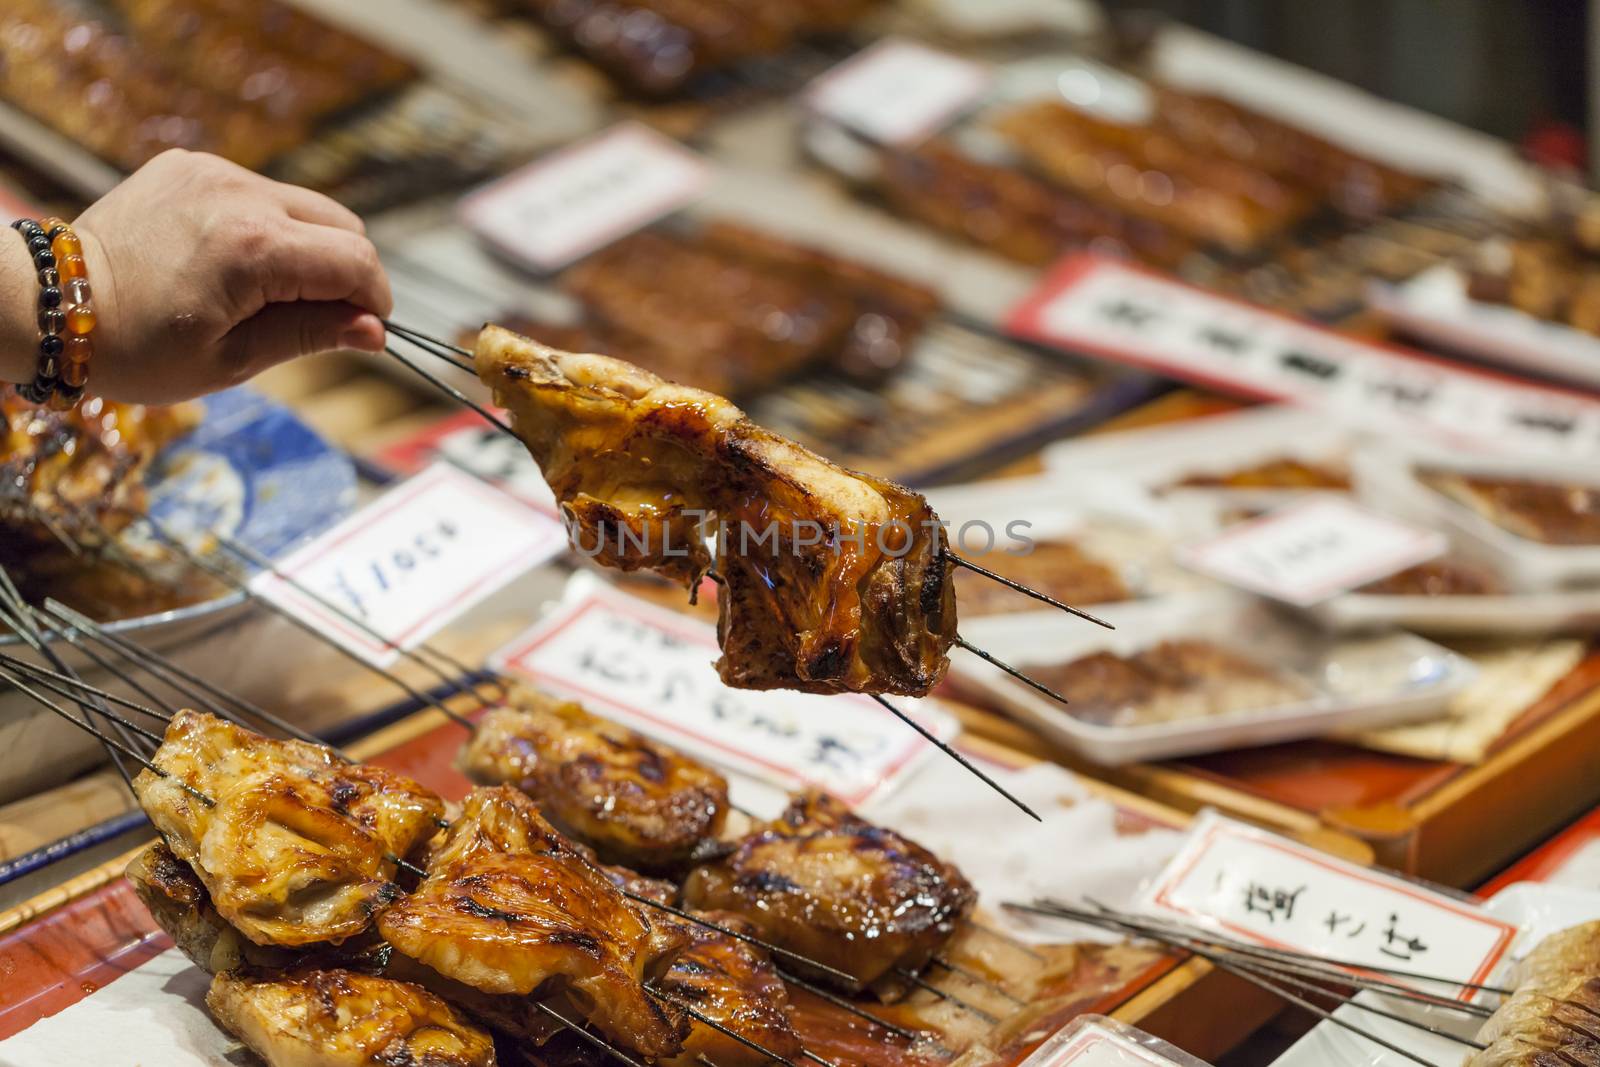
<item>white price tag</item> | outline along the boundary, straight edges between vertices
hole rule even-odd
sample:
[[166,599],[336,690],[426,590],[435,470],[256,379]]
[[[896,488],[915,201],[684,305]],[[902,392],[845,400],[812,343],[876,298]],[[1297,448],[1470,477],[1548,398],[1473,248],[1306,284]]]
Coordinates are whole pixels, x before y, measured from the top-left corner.
[[524,445],[489,423],[475,412],[464,410],[444,418],[386,446],[373,457],[384,467],[403,475],[412,474],[437,461],[442,460],[490,482],[547,515],[560,519],[559,505],[536,463]]
[[1600,453],[1600,402],[1589,396],[1470,369],[1414,351],[1351,337],[1191,286],[1120,261],[1084,254],[1066,258],[1008,317],[1008,328],[1019,336],[1156,370],[1230,392],[1313,407],[1349,425],[1397,435],[1428,437],[1456,447],[1546,456],[1592,457]]
[[1019,1067],[1130,1067],[1172,1067],[1172,1061],[1139,1044],[1130,1038],[1102,1024],[1091,1022],[1068,1030],[1049,1039],[1021,1063]]
[[1447,537],[1437,531],[1411,526],[1367,509],[1339,496],[1318,496],[1230,528],[1204,543],[1181,547],[1177,557],[1184,564],[1222,580],[1298,606],[1307,606],[1379,579],[1442,554],[1448,547]]
[[[567,544],[562,524],[453,466],[441,463],[418,473],[276,564],[275,572],[262,572],[251,583],[252,592],[290,610],[374,665],[386,666],[400,656],[396,648],[414,648],[458,615],[531,568],[560,554]],[[350,620],[350,616],[383,636],[383,641]]]
[[884,145],[901,145],[920,141],[946,124],[981,97],[989,82],[988,70],[978,64],[907,40],[885,39],[820,76],[806,91],[805,101],[811,109],[826,118],[857,131]]
[[[575,597],[490,658],[494,669],[528,678],[545,689],[570,695],[639,730],[701,757],[788,788],[818,786],[856,807],[893,789],[933,748],[869,697],[816,695],[783,690],[754,692],[729,688],[720,681],[712,664],[718,652],[714,627],[601,586]],[[956,719],[926,702],[905,699],[898,704],[943,741],[957,733]]]
[[559,150],[466,197],[460,206],[463,219],[480,237],[510,257],[538,271],[553,271],[691,202],[702,193],[711,179],[710,167],[702,158],[641,124],[623,123],[580,143]]
[[[1197,820],[1180,851],[1140,898],[1142,911],[1177,916],[1188,922],[1272,947],[1300,950],[1343,963],[1403,970],[1466,982],[1483,983],[1503,958],[1519,930],[1516,925],[1491,916],[1481,908],[1378,871],[1363,868],[1254,827],[1208,813]],[[1471,999],[1471,990],[1462,990],[1461,999]]]

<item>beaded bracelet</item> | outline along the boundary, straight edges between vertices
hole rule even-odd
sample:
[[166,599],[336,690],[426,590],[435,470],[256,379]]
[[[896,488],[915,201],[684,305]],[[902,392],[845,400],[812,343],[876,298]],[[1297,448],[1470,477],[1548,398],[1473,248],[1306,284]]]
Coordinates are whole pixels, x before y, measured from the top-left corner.
[[40,283],[38,322],[40,330],[39,355],[34,380],[18,388],[19,395],[33,404],[47,404],[60,411],[72,408],[82,397],[94,348],[89,336],[97,323],[80,240],[62,219],[51,217],[38,222],[28,219],[19,219],[12,225],[27,243]]

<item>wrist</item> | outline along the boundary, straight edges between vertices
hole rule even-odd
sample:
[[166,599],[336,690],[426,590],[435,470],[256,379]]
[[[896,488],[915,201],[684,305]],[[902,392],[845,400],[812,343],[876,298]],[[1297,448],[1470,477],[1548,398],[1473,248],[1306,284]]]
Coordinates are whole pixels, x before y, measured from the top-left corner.
[[38,355],[38,288],[37,273],[25,242],[15,231],[6,226],[0,233],[0,383],[21,384],[31,381],[35,373]]

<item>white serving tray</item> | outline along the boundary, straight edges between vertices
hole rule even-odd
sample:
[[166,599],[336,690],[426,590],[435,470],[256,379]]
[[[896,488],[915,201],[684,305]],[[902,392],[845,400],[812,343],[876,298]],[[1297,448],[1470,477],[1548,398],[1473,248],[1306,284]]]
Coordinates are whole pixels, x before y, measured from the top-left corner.
[[1582,463],[1463,455],[1390,442],[1359,448],[1352,461],[1356,490],[1363,499],[1379,509],[1432,526],[1441,526],[1488,560],[1515,589],[1546,590],[1600,585],[1600,546],[1549,545],[1518,536],[1419,481],[1415,473],[1421,467],[1600,487],[1600,469]]
[[963,623],[966,638],[1022,669],[1064,663],[1101,649],[1127,655],[1170,638],[1201,637],[1297,675],[1317,691],[1311,698],[1281,707],[1175,722],[1124,726],[1102,725],[1078,719],[1066,708],[977,658],[958,654],[951,669],[956,681],[1001,704],[1061,744],[1097,763],[1111,765],[1272,743],[1340,731],[1368,729],[1432,717],[1477,676],[1477,668],[1465,658],[1412,634],[1395,633],[1372,639],[1334,640],[1298,626],[1251,598],[1225,591],[1101,606],[1096,613],[1118,628],[1110,632],[1058,612],[1054,619],[1037,615],[984,617]]
[[1469,296],[1466,278],[1458,267],[1444,263],[1399,284],[1373,283],[1368,290],[1368,304],[1418,339],[1508,367],[1591,387],[1600,387],[1600,338],[1559,323],[1543,320],[1509,306],[1476,301]]
[[[1523,929],[1509,956],[1512,961],[1519,959],[1548,934],[1600,917],[1600,892],[1525,882],[1509,886],[1487,901],[1486,910],[1497,917],[1518,923]],[[1415,1067],[1414,1061],[1379,1046],[1326,1020],[1318,1025],[1274,1062],[1274,1067]],[[1463,1063],[1469,1050],[1464,1045],[1347,1005],[1336,1010],[1334,1015],[1441,1067]],[[1357,1000],[1399,1013],[1463,1037],[1471,1037],[1479,1027],[1481,1020],[1362,992]]]

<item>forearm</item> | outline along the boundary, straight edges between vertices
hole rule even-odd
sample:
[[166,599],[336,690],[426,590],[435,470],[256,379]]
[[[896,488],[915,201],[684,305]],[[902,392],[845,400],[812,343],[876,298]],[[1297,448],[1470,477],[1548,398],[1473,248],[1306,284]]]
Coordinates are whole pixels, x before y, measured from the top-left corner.
[[38,358],[38,329],[37,316],[39,283],[25,242],[8,227],[0,231],[0,383],[22,383],[32,379]]

